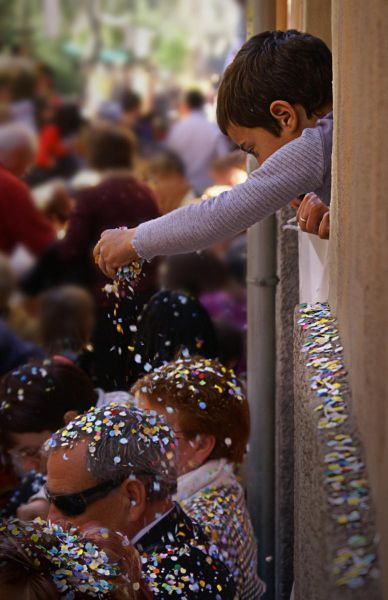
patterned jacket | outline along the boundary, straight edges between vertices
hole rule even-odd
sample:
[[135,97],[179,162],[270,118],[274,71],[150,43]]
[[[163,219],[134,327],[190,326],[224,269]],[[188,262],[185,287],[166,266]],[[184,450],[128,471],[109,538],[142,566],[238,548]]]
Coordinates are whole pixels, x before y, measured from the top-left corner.
[[199,526],[193,523],[177,503],[174,508],[134,544],[141,555],[143,576],[154,596],[163,599],[172,598],[178,600],[237,600],[233,578],[225,566],[217,557],[217,551],[211,545]]
[[205,488],[181,502],[182,507],[193,520],[199,523],[212,542],[217,546],[220,558],[226,565],[234,577],[236,583],[238,596],[242,600],[258,600],[266,590],[265,585],[257,575],[257,552],[254,534],[245,501],[243,490],[236,479],[232,485]]

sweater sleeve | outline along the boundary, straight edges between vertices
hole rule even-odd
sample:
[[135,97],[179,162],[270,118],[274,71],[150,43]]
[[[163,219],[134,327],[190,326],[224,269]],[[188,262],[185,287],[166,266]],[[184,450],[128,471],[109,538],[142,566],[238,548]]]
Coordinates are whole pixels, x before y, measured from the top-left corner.
[[278,210],[298,195],[316,190],[322,185],[325,168],[324,152],[322,138],[319,127],[305,129],[300,137],[284,146],[265,161],[261,167],[252,172],[247,181],[216,197],[196,205],[191,205],[176,210],[158,219],[140,225],[137,229],[134,240],[134,247],[139,256],[148,260],[157,255],[168,255],[191,252],[203,249],[213,244],[238,234]]

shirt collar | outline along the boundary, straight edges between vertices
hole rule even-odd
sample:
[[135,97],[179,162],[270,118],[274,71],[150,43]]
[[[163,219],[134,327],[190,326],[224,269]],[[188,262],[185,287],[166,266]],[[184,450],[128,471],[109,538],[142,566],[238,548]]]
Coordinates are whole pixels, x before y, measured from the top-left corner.
[[171,508],[164,513],[160,515],[150,523],[148,524],[137,533],[131,540],[132,544],[135,544],[163,519],[168,515],[172,512],[171,511],[175,508],[174,504]]

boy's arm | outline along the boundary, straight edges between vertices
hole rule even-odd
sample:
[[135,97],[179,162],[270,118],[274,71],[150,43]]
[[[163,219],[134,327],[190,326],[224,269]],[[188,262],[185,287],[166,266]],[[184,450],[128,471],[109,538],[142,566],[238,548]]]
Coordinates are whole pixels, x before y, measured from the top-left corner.
[[203,249],[237,234],[273,213],[297,196],[320,188],[323,184],[325,172],[331,167],[330,162],[326,165],[321,133],[318,127],[305,129],[300,137],[282,147],[253,172],[245,183],[239,185],[215,198],[203,201],[201,204],[184,207],[157,219],[142,224],[135,229],[125,231],[109,230],[103,232],[100,240],[94,250],[95,261],[107,276],[114,277],[117,267],[127,264],[139,257],[149,260],[158,255],[170,255],[191,252]]
[[235,235],[275,212],[297,196],[317,189],[322,185],[325,167],[321,135],[317,128],[305,129],[302,136],[284,146],[265,161],[262,166],[254,171],[246,182],[214,198],[204,201],[198,205],[191,205],[174,211],[160,218],[143,224],[137,227],[133,245],[138,255],[148,260],[157,255],[167,255],[197,251]]

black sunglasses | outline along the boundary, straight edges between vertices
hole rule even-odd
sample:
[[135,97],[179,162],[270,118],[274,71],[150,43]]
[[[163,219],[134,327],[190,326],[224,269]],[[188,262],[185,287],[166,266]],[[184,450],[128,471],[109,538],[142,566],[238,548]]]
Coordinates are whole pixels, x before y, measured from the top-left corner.
[[45,494],[48,501],[59,509],[63,513],[68,516],[76,516],[82,514],[90,504],[98,499],[103,497],[122,483],[122,481],[116,482],[110,480],[97,485],[77,493],[63,494],[51,494],[45,485]]

